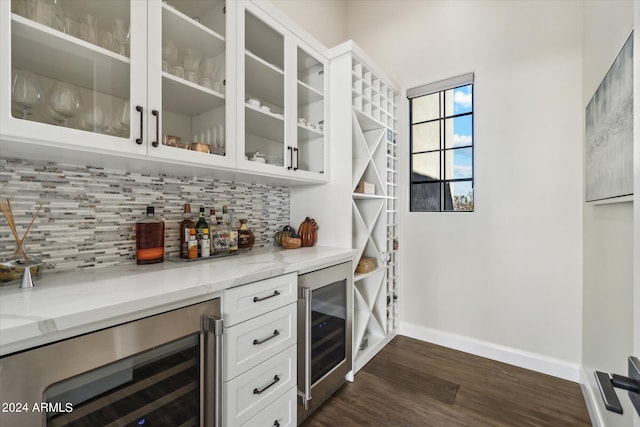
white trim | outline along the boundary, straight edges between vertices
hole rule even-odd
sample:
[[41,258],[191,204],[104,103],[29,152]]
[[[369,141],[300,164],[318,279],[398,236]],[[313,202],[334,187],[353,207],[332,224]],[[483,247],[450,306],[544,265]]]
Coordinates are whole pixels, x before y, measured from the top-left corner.
[[496,344],[472,338],[417,325],[401,321],[400,325],[399,334],[483,357],[550,375],[577,383],[580,379],[580,365],[542,355]]
[[593,427],[604,427],[605,423],[600,409],[600,405],[598,404],[600,397],[594,393],[595,388],[591,386],[587,371],[585,371],[584,367],[580,367],[580,380],[582,392],[589,415]]

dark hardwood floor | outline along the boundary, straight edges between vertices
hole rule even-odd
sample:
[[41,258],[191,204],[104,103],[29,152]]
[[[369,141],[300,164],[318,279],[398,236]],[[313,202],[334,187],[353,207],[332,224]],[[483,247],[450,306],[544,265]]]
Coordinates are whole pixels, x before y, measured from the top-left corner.
[[302,425],[306,427],[327,426],[498,426],[547,426],[558,427],[591,426],[587,410],[579,384],[510,365],[398,335],[356,375],[354,383],[347,383]]

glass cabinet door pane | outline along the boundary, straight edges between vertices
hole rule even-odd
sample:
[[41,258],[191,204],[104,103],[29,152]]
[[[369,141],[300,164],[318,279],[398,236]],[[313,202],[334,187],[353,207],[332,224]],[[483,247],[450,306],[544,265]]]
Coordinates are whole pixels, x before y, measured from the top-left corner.
[[12,0],[11,39],[11,98],[12,116],[19,119],[28,120],[92,132],[130,138],[130,74],[131,4],[129,0],[114,0],[107,2],[96,0]]
[[298,46],[297,54],[297,150],[294,164],[298,169],[318,173],[324,173],[324,113],[325,109],[324,90],[324,65]]
[[312,356],[311,365],[311,384],[315,383],[345,359],[346,319],[346,281],[342,280],[322,287],[312,291],[311,314],[311,352]]
[[226,156],[225,101],[226,67],[226,43],[225,2],[221,0],[176,0],[162,3],[162,60],[160,64],[162,77],[162,143],[167,146],[213,154],[219,156]]
[[47,414],[47,426],[83,426],[130,425],[199,425],[200,403],[200,359],[199,335],[195,334],[185,338],[113,363],[52,385],[45,391],[43,401],[48,403],[48,409],[54,411]]
[[285,114],[284,87],[284,38],[282,34],[272,28],[248,11],[245,11],[245,49],[244,53],[245,77],[244,85],[245,89],[244,111],[245,117],[245,150],[244,155],[248,160],[280,166],[284,166],[285,140],[284,118]]

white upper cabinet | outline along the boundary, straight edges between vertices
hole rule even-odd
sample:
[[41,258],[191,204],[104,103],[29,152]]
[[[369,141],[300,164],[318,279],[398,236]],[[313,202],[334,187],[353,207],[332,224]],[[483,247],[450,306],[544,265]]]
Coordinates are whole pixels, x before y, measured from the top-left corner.
[[146,135],[141,131],[141,115],[136,112],[136,106],[146,107],[146,82],[146,2],[123,0],[104,1],[58,2],[45,0],[25,1],[0,1],[0,39],[2,58],[0,65],[0,130],[3,143],[2,152],[6,149],[4,140],[9,138],[24,145],[33,142],[70,147],[96,152],[114,151],[131,155],[143,155],[146,151]]
[[190,175],[218,171],[231,172],[236,177],[262,175],[280,182],[303,183],[328,182],[327,147],[325,120],[328,109],[327,58],[308,46],[289,29],[249,1],[201,0],[13,0],[0,2],[0,86],[0,155],[4,157],[41,158],[61,161],[94,162],[134,169],[153,170],[171,166],[171,172]]
[[233,78],[227,79],[227,74],[234,78],[235,68],[233,41],[226,29],[234,27],[228,22],[235,17],[235,3],[222,0],[177,0],[171,2],[149,1],[149,22],[155,22],[148,30],[148,100],[151,113],[148,123],[148,134],[151,142],[148,152],[150,156],[172,159],[190,164],[199,164],[234,168],[236,162],[235,143],[235,122],[232,114],[226,113],[235,109],[235,87]]
[[308,46],[285,27],[250,2],[238,2],[238,44],[239,48],[238,65],[238,168],[263,174],[313,182],[328,182],[328,170],[324,120],[327,115],[328,78],[325,72],[328,63],[327,59]]

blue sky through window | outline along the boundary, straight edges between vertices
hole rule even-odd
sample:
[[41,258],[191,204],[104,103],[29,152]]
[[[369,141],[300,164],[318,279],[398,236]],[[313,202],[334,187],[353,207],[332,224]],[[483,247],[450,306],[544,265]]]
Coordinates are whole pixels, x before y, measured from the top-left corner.
[[[472,145],[473,125],[472,115],[457,117],[454,120],[453,130],[454,136],[453,147],[467,146]],[[452,151],[454,168],[453,178],[469,178],[473,176],[472,167],[472,148],[460,149]],[[457,114],[472,112],[472,98],[471,85],[468,85],[454,89],[454,113]],[[467,192],[472,188],[469,182],[467,185],[459,187],[469,187],[460,190]]]

